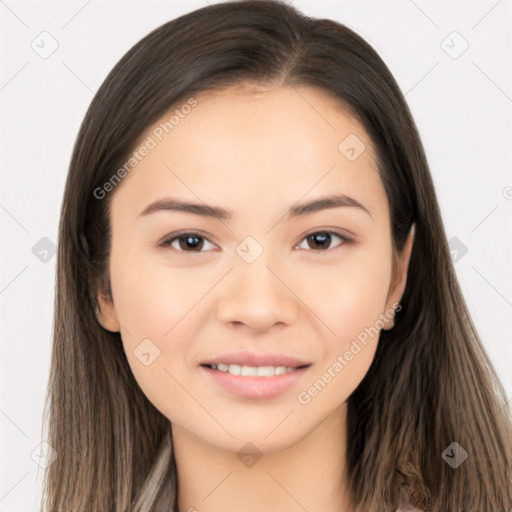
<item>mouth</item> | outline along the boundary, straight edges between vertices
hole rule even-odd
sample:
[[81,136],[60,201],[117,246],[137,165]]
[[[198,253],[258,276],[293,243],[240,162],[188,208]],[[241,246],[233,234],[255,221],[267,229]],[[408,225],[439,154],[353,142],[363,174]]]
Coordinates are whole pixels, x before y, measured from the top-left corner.
[[260,353],[238,350],[212,356],[200,363],[199,368],[214,384],[230,394],[248,399],[267,399],[274,398],[299,385],[299,381],[304,380],[309,368],[313,363],[296,355],[281,353]]
[[248,366],[244,365],[223,363],[213,364],[204,363],[200,365],[223,373],[227,373],[235,376],[248,377],[262,377],[266,378],[283,375],[288,373],[307,368],[312,365],[311,363],[298,366],[273,366],[269,365],[265,366]]

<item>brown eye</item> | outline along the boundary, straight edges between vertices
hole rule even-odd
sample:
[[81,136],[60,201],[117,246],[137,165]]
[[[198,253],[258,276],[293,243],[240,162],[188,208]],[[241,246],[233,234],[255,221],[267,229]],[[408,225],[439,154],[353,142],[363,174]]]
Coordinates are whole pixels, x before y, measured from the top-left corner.
[[302,239],[306,241],[308,248],[310,248],[319,251],[325,251],[333,247],[331,247],[333,236],[341,240],[342,242],[337,244],[336,247],[345,243],[349,243],[352,241],[344,236],[340,234],[330,231],[319,231],[310,234]]
[[205,243],[213,245],[204,237],[196,233],[190,232],[186,232],[175,235],[163,241],[160,245],[165,247],[166,246],[170,246],[179,252],[198,252],[196,253],[206,252],[202,250],[205,245]]

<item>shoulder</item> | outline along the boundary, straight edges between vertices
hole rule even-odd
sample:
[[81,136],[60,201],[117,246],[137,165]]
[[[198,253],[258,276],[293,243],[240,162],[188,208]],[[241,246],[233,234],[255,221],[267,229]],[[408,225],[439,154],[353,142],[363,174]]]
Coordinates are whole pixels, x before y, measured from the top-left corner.
[[424,512],[418,508],[413,506],[410,500],[411,489],[403,485],[400,490],[399,499],[399,504],[397,510],[394,512]]

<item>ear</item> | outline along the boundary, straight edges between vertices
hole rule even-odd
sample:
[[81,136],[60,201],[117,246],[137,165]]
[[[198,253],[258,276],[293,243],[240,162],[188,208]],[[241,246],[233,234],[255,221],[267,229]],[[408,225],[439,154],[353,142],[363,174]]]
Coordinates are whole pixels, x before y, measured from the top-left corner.
[[100,285],[97,301],[98,305],[96,312],[96,317],[100,324],[107,330],[113,332],[120,332],[120,324],[115,310],[111,292],[107,293]]
[[[388,295],[386,310],[394,309],[393,305],[399,303],[405,290],[407,278],[407,273],[414,240],[415,230],[415,224],[412,224],[405,245],[401,254],[397,255],[394,264],[394,274]],[[393,319],[390,327],[389,328],[393,326]]]

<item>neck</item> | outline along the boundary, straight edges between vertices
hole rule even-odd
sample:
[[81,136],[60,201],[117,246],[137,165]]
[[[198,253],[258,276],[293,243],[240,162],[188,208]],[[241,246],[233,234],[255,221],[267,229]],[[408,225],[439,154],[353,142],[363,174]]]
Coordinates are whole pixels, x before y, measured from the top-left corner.
[[172,426],[173,445],[178,475],[178,498],[179,512],[219,512],[263,511],[268,512],[296,511],[349,512],[351,508],[346,488],[345,467],[345,449],[346,403],[334,411],[310,433],[293,445],[276,451],[262,453],[259,460],[247,458],[245,464],[237,457],[237,453],[215,446],[174,424]]

